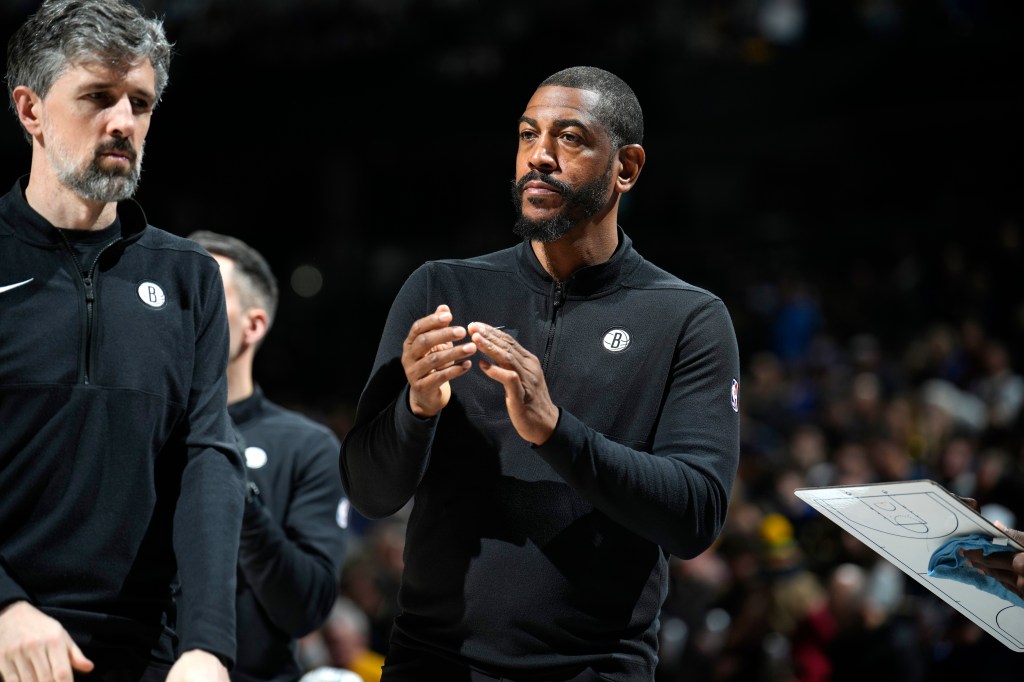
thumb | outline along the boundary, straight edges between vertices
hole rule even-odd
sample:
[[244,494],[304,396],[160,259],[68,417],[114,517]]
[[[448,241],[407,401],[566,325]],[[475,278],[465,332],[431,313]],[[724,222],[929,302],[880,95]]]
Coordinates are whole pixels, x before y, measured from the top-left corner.
[[1024,532],[1014,529],[1009,528],[1000,522],[996,521],[995,523],[996,527],[1012,539],[1022,545],[1024,545]]
[[64,634],[68,649],[70,662],[73,669],[77,671],[87,673],[92,671],[94,667],[94,663],[86,657],[78,646],[67,633]]
[[965,504],[969,507],[976,512],[980,512],[979,506],[977,502],[974,498],[965,497],[961,496],[957,496],[961,502]]

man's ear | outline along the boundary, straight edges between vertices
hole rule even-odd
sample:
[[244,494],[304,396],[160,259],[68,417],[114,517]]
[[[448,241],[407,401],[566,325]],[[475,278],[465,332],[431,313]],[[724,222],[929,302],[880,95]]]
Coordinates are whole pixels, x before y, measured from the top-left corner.
[[33,90],[26,86],[21,85],[14,88],[12,95],[15,111],[19,120],[30,137],[35,138],[42,134],[42,123],[40,113],[42,100]]
[[243,330],[243,343],[247,346],[256,346],[265,336],[269,328],[269,317],[265,309],[254,307],[248,310],[246,314],[246,324]]
[[620,148],[617,153],[617,164],[618,170],[615,180],[615,187],[618,192],[623,193],[630,191],[635,184],[641,172],[645,162],[645,152],[642,146],[638,144],[630,144]]

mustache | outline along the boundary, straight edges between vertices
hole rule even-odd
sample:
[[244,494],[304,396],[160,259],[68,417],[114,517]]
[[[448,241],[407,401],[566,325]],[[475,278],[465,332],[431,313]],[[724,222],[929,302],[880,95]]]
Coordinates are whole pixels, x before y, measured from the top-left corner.
[[552,186],[559,190],[563,195],[572,192],[572,187],[566,183],[560,181],[553,178],[549,175],[534,169],[529,172],[513,183],[517,192],[521,194],[524,189],[526,183],[533,181],[540,181]]
[[137,153],[131,140],[127,138],[116,138],[111,141],[104,143],[98,146],[95,151],[96,156],[109,152],[117,152],[125,154],[134,164],[137,156]]

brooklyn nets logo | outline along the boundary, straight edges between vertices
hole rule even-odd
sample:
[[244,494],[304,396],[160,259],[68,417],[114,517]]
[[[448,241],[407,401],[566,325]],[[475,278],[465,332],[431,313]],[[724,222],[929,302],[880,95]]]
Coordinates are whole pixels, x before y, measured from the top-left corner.
[[623,351],[630,345],[631,339],[630,335],[625,329],[615,328],[606,332],[602,341],[603,347],[607,350],[615,353]]
[[137,293],[141,301],[152,308],[158,309],[163,307],[166,302],[166,297],[161,287],[155,283],[150,281],[143,281],[138,286]]

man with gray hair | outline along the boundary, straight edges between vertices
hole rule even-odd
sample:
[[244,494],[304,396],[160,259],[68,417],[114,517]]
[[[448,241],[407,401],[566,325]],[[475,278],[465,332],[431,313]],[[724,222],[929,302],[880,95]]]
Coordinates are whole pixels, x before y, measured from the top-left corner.
[[12,108],[32,148],[30,169],[0,200],[0,511],[0,677],[9,682],[69,681],[80,673],[104,682],[225,682],[235,654],[236,561],[244,495],[244,470],[227,412],[225,372],[229,335],[218,265],[199,245],[150,226],[140,206],[131,200],[139,180],[143,147],[154,109],[166,84],[171,48],[158,21],[147,18],[125,0],[46,0],[12,37],[8,45],[7,82]]

